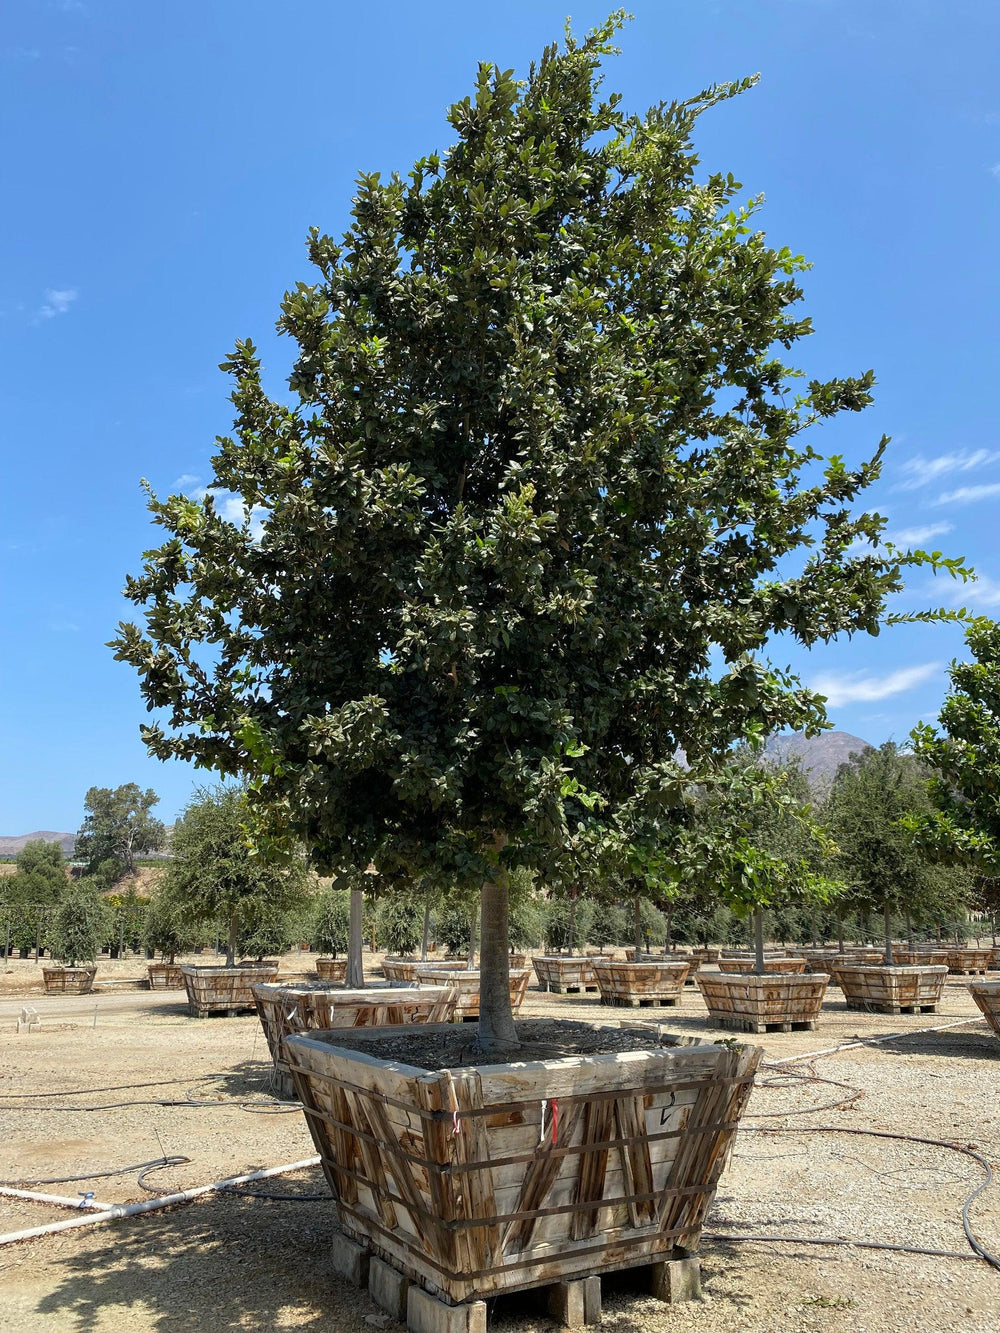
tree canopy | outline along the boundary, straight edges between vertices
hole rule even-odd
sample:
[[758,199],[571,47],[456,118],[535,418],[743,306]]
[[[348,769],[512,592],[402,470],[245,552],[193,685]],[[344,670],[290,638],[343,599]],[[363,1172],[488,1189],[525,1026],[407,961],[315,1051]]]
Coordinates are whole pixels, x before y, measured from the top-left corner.
[[152,789],[142,790],[137,784],[129,783],[113,788],[90,787],[84,799],[85,818],[76,838],[75,855],[88,861],[88,874],[99,874],[110,882],[114,882],[126,875],[135,873],[135,857],[161,849],[165,840],[165,826],[150,813],[160,799]]
[[[872,372],[805,383],[787,355],[811,327],[799,310],[801,255],[768,244],[731,174],[700,176],[692,137],[700,114],[752,86],[752,78],[634,114],[602,86],[599,69],[623,17],[618,13],[584,39],[549,47],[524,78],[483,63],[473,93],[450,108],[453,147],[421,158],[406,177],[362,174],[342,241],[312,229],[307,249],[317,274],[286,293],[277,327],[297,344],[288,404],[269,396],[253,342],[241,340],[223,365],[234,381],[235,435],[220,440],[207,496],[149,498],[166,538],[125,586],[145,625],[122,623],[113,648],[138,671],[147,707],[162,712],[142,733],[151,752],[251,778],[254,799],[309,848],[319,866],[442,871],[455,883],[484,884],[482,1038],[514,1040],[505,983],[507,869],[542,865],[586,825],[608,840],[655,839],[691,776],[676,757],[681,749],[696,773],[744,737],[823,725],[823,700],[768,661],[768,640],[780,633],[807,647],[847,632],[878,633],[908,563],[962,569],[961,563],[876,544],[885,520],[851,508],[880,470],[885,440],[860,467],[820,455],[805,437],[811,426],[871,402]],[[232,522],[217,493],[239,496],[246,519]]]
[[952,664],[949,675],[952,687],[939,714],[942,731],[923,723],[912,732],[915,749],[934,774],[931,787],[935,808],[911,823],[925,845],[947,858],[962,860],[976,867],[984,879],[984,896],[995,899],[995,890],[990,882],[1000,878],[1000,624],[981,618],[967,628],[966,638],[972,661]]
[[11,903],[32,904],[43,906],[52,906],[58,903],[67,891],[69,884],[61,844],[34,839],[28,842],[17,855],[15,873],[1,881],[5,899]]
[[191,922],[221,921],[226,931],[227,965],[232,965],[242,936],[246,942],[265,924],[271,936],[282,934],[274,917],[301,906],[307,894],[309,877],[301,854],[275,860],[254,846],[256,823],[243,789],[233,785],[199,789],[176,825],[172,842],[173,858],[164,876],[162,891],[166,899],[181,908],[181,918]]

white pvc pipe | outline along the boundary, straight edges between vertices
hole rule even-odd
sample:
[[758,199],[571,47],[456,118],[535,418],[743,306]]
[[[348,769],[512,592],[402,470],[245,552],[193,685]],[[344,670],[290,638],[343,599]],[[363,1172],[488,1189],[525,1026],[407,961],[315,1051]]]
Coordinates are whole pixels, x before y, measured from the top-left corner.
[[300,1170],[316,1165],[321,1161],[317,1155],[298,1162],[265,1169],[224,1179],[213,1183],[131,1204],[108,1206],[104,1211],[73,1219],[0,1235],[0,1246],[71,1229],[143,1214],[186,1203],[196,1198],[223,1188]]
[[108,1209],[114,1206],[94,1199],[86,1200],[81,1196],[75,1198],[53,1195],[9,1187],[0,1187],[0,1195],[76,1209],[86,1209],[94,1211],[100,1211]]
[[787,1057],[777,1060],[764,1062],[766,1068],[770,1068],[835,1054],[849,1049],[876,1044],[931,1032],[945,1031],[956,1027],[986,1021],[981,1015],[941,1025],[916,1029],[852,1041],[841,1045],[812,1052],[806,1054]]

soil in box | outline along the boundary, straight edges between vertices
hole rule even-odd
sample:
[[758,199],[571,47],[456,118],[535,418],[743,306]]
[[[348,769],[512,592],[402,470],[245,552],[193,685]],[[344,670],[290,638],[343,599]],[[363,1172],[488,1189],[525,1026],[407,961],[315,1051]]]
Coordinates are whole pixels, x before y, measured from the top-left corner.
[[286,1038],[288,1058],[323,1167],[336,1199],[341,1226],[350,1238],[449,1305],[665,1260],[696,1247],[761,1055],[759,1048],[718,1044],[662,1045],[654,1028],[623,1030],[536,1019],[517,1023],[522,1046],[510,1064],[475,1064],[473,1031],[454,1027],[327,1033]]
[[623,962],[594,960],[594,966],[603,1004],[630,1007],[676,1006],[681,1003],[683,988],[688,971],[688,963],[684,961],[629,961]]
[[829,979],[827,975],[794,973],[757,975],[721,973],[700,973],[697,982],[708,1009],[710,1024],[736,1031],[756,1033],[813,1029],[816,1025]]
[[332,989],[323,982],[294,986],[264,983],[252,986],[252,992],[274,1065],[278,1096],[295,1097],[295,1090],[285,1057],[284,1041],[289,1035],[323,1029],[398,1026],[420,1023],[447,1023],[453,1021],[457,992],[449,986],[401,988]]

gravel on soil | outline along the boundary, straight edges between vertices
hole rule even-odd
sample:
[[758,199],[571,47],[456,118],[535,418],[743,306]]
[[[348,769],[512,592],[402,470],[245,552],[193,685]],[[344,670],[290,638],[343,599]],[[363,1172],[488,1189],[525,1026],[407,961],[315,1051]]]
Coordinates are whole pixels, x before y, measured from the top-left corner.
[[[975,1162],[944,1147],[810,1130],[810,1125],[889,1131],[973,1146],[995,1164],[1000,1158],[1000,1043],[978,1018],[964,981],[948,981],[940,1015],[885,1016],[847,1011],[837,990],[830,990],[818,1031],[761,1036],[767,1062],[799,1056],[799,1064],[763,1069],[710,1216],[702,1249],[704,1301],[667,1308],[643,1295],[627,1276],[605,1282],[605,1333],[1000,1333],[1000,1275],[984,1262],[806,1243],[823,1237],[860,1238],[966,1252],[960,1208],[983,1174]],[[14,1025],[25,991],[0,999],[0,1180],[35,1180],[137,1164],[165,1154],[191,1158],[150,1176],[146,1184],[169,1191],[313,1155],[302,1112],[271,1105],[271,1067],[257,1017],[188,1019],[181,996],[169,992],[30,999],[42,1016],[41,1032],[17,1034]],[[332,1201],[269,1201],[226,1194],[187,1207],[0,1249],[0,1328],[5,1333],[265,1333],[364,1333],[393,1326],[367,1297],[338,1280],[329,1266],[329,1238],[336,1214]],[[622,1011],[602,1009],[591,995],[559,996],[530,991],[523,1012],[527,1019],[562,1018],[617,1024]],[[491,1333],[553,1333],[552,1321],[531,1295],[497,1301],[491,1311]],[[671,1031],[714,1041],[700,996],[686,993],[681,1007],[655,1017]],[[111,1203],[147,1197],[132,1173],[51,1188],[62,1195],[88,1189]],[[991,1187],[972,1205],[971,1223],[984,1245],[1000,1252],[1000,1188]],[[0,1201],[0,1232],[64,1218],[65,1210],[6,1199]],[[262,1192],[313,1194],[325,1189],[319,1168],[262,1182]],[[779,1234],[805,1238],[799,1242],[763,1243],[748,1237]],[[301,954],[281,960],[284,974],[304,969]],[[813,1073],[842,1087],[792,1076]]]

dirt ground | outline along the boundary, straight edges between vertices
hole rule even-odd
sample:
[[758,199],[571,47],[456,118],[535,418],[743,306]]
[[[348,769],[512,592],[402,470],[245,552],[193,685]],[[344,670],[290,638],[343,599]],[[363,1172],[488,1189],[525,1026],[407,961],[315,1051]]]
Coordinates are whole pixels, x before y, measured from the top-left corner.
[[[1000,1163],[1000,1042],[980,1023],[962,978],[953,978],[938,1015],[886,1017],[849,1012],[832,989],[818,1031],[761,1037],[768,1063],[861,1042],[791,1067],[848,1087],[808,1081],[772,1064],[763,1070],[701,1245],[705,1300],[668,1308],[629,1288],[627,1280],[605,1280],[604,1325],[615,1333],[823,1333],[1000,1333],[1000,1273],[971,1255],[961,1224],[961,1207],[984,1173],[970,1157],[929,1145],[828,1132],[816,1128],[887,1130],[971,1146]],[[271,1107],[267,1048],[256,1017],[190,1019],[177,992],[143,992],[123,984],[84,998],[40,996],[34,963],[11,960],[0,982],[0,1181],[28,1181],[130,1167],[106,1179],[38,1187],[70,1196],[91,1189],[99,1201],[122,1202],[152,1197],[137,1185],[138,1164],[170,1154],[191,1159],[150,1175],[149,1189],[166,1192],[314,1154],[301,1112]],[[212,1195],[186,1207],[0,1248],[0,1329],[28,1333],[61,1329],[95,1333],[224,1333],[230,1330],[364,1333],[392,1326],[371,1301],[333,1276],[327,1259],[333,1212],[318,1167],[260,1182],[262,1192],[324,1196],[301,1203]],[[523,1014],[616,1021],[623,1013],[600,1008],[592,996],[549,996],[531,990]],[[529,1297],[497,1302],[490,1315],[495,1333],[552,1333],[554,1325]],[[747,1238],[761,1235],[875,1240],[961,1253],[961,1259]],[[71,1217],[46,1204],[0,1200],[0,1233]],[[971,1223],[984,1245],[1000,1252],[1000,1186],[993,1186],[971,1205]],[[692,991],[680,1009],[655,1013],[670,1030],[706,1034],[704,1006]],[[101,963],[100,975],[112,980],[140,976],[145,964],[134,959]],[[41,1031],[16,1034],[15,1019],[25,1002],[39,1010]],[[308,955],[282,959],[283,974],[307,970]],[[180,1099],[209,1105],[163,1105]]]

